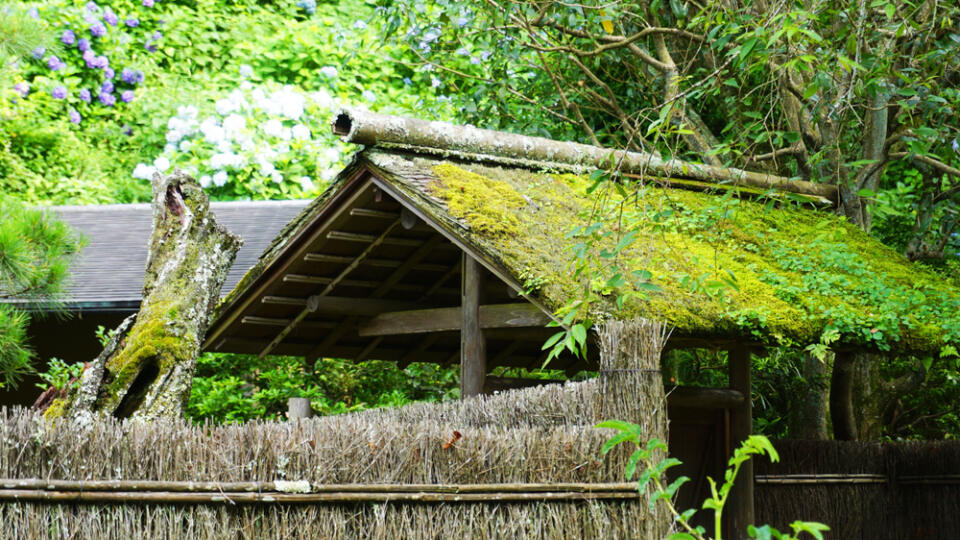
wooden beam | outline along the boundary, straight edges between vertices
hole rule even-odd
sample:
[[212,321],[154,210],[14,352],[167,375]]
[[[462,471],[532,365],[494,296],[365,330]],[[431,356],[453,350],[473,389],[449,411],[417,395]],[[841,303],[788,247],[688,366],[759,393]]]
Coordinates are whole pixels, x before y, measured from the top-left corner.
[[[348,264],[354,260],[354,257],[346,256],[332,255],[321,253],[309,253],[304,256],[303,260],[307,262],[320,262],[342,264]],[[398,268],[404,261],[400,260],[373,258],[368,258],[362,264],[366,266],[388,268]],[[443,272],[449,270],[447,266],[439,264],[429,264],[423,263],[415,266],[414,270],[439,272]]]
[[[378,236],[372,235],[346,232],[344,231],[330,231],[327,235],[327,239],[363,243],[372,243],[378,240]],[[422,244],[422,240],[405,238],[394,238],[385,238],[382,242],[383,244],[401,246],[418,246]]]
[[742,407],[744,400],[744,395],[740,391],[727,388],[717,388],[678,386],[667,389],[667,401],[670,406],[680,407],[710,409],[733,409]]
[[396,310],[415,309],[423,305],[417,303],[376,298],[363,298],[314,295],[308,298],[306,305],[309,310],[327,315],[341,315],[374,316],[382,313]]
[[[378,237],[373,237],[368,246],[357,256],[353,262],[344,269],[334,278],[330,281],[319,295],[323,296],[327,295],[350,273],[375,249],[389,239],[389,235],[400,225],[400,221],[396,220],[384,229]],[[257,355],[262,358],[271,352],[297,325],[301,321],[312,311],[308,308],[304,308],[287,326],[283,328],[273,340]]]
[[[260,326],[286,326],[293,320],[286,318],[278,318],[251,316],[243,316],[240,324]],[[332,321],[317,321],[305,320],[300,323],[301,327],[317,329],[327,329],[332,328],[337,324]]]
[[[391,312],[380,314],[358,328],[359,336],[401,335],[461,330],[463,322],[461,307]],[[551,319],[534,305],[524,302],[519,303],[478,306],[478,328],[488,329],[544,327]]]
[[[740,406],[730,409],[730,433],[731,445],[735,448],[752,433],[751,379],[750,350],[745,347],[737,347],[729,350],[729,383],[731,388],[741,393],[744,398]],[[743,463],[730,494],[730,529],[726,537],[733,538],[747,538],[747,526],[754,524],[754,474],[753,461],[749,460]]]
[[[397,288],[398,282],[402,279],[424,258],[433,251],[436,245],[443,240],[441,236],[435,235],[419,245],[417,249],[371,293],[370,298],[376,299],[382,297],[393,288]],[[308,355],[307,360],[314,362],[345,334],[348,329],[352,329],[358,322],[357,316],[350,316],[324,338]],[[395,226],[399,221],[394,223]]]
[[484,383],[486,376],[486,342],[481,328],[480,309],[480,296],[482,291],[483,279],[482,268],[476,259],[465,253],[463,259],[461,314],[461,349],[460,353],[461,365],[461,398],[482,394],[484,390]]
[[349,216],[395,220],[400,218],[400,213],[394,212],[382,211],[360,207],[356,207],[349,210]]

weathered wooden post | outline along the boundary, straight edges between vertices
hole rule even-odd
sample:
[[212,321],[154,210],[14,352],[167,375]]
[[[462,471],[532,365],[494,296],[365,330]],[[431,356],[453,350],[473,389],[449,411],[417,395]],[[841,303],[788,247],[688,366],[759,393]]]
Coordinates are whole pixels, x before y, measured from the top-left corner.
[[310,418],[314,416],[314,413],[311,407],[310,399],[301,397],[293,397],[288,399],[288,409],[287,416],[289,420],[297,419]]
[[461,397],[466,397],[483,394],[486,375],[486,343],[480,324],[479,312],[480,298],[482,291],[482,268],[476,260],[464,252],[462,263],[462,290],[461,299],[462,313],[461,336]]
[[[610,320],[597,329],[600,347],[600,359],[599,382],[595,404],[598,420],[614,419],[627,421],[640,425],[644,434],[650,439],[657,438],[667,443],[668,437],[667,403],[660,371],[661,354],[669,332],[663,323],[644,319],[637,319],[628,321]],[[661,504],[656,504],[642,521],[643,529],[635,531],[638,538],[663,538],[670,532],[673,519]],[[667,456],[661,453],[655,460],[664,460]],[[653,490],[648,488],[648,497]]]
[[[729,366],[729,387],[743,393],[744,399],[741,404],[730,410],[730,436],[731,446],[735,448],[752,433],[751,375],[750,354],[749,349],[741,346],[730,350],[728,356]],[[747,538],[747,527],[754,523],[754,475],[753,460],[747,460],[741,467],[730,494],[729,505],[729,538]]]

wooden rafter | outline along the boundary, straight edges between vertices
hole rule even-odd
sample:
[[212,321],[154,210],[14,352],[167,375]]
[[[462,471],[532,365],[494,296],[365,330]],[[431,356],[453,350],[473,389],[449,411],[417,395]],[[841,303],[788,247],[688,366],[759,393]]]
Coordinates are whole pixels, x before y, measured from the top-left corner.
[[[368,299],[377,299],[381,298],[394,287],[424,258],[432,252],[443,239],[441,236],[435,235],[426,241],[418,244],[418,248],[372,292]],[[350,316],[326,336],[323,341],[314,348],[307,356],[308,361],[312,360],[315,363],[322,351],[329,349],[349,329],[354,327],[358,321],[358,316]],[[399,220],[392,225],[399,224]]]
[[[305,255],[303,260],[307,262],[324,262],[340,264],[348,264],[353,261],[353,257],[345,256],[332,255],[321,253],[309,253]],[[364,261],[364,265],[373,267],[396,268],[400,266],[403,262],[402,260],[369,258]],[[448,266],[437,264],[430,264],[422,263],[415,266],[413,270],[424,271],[442,272],[448,270]]]
[[[397,220],[392,223],[377,237],[373,237],[366,248],[357,256],[355,260],[338,274],[325,288],[318,296],[328,295],[337,285],[342,280],[350,273],[359,266],[360,262],[387,240],[394,229],[400,226],[400,221]],[[311,313],[310,308],[304,308],[258,355],[261,359],[268,354],[305,318]]]

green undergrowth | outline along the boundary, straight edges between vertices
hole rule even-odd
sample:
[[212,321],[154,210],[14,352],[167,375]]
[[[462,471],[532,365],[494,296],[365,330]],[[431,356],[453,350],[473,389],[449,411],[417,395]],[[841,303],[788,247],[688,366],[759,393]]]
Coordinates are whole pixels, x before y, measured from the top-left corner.
[[[592,179],[568,174],[552,174],[479,165],[417,160],[419,167],[429,168],[437,180],[430,187],[431,194],[445,201],[449,213],[470,227],[469,237],[525,281],[550,307],[559,308],[589,287],[600,297],[610,300],[599,307],[620,317],[651,317],[669,322],[679,335],[743,337],[774,344],[802,346],[824,340],[842,344],[905,352],[935,352],[947,344],[960,342],[960,293],[935,273],[914,263],[836,216],[769,201],[740,199],[733,191],[720,195],[634,183],[630,189],[588,193]],[[570,277],[576,250],[594,250],[594,256],[621,270],[619,281],[580,283]],[[582,237],[604,231],[598,244],[586,244]],[[613,298],[626,299],[618,308]]]

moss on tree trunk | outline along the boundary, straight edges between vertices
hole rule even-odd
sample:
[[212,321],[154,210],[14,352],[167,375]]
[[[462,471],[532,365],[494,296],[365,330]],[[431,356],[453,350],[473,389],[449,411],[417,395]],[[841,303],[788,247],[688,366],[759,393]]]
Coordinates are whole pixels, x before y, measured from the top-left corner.
[[219,224],[209,209],[208,198],[194,179],[178,172],[164,178],[155,177],[153,183],[153,228],[144,283],[143,298],[139,312],[122,323],[103,352],[83,374],[79,388],[47,410],[47,416],[68,416],[82,421],[105,416],[151,420],[158,417],[181,417],[190,393],[196,358],[223,283],[242,242]]

